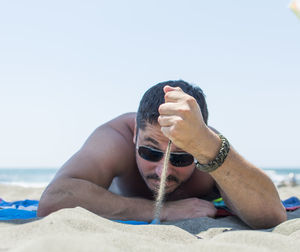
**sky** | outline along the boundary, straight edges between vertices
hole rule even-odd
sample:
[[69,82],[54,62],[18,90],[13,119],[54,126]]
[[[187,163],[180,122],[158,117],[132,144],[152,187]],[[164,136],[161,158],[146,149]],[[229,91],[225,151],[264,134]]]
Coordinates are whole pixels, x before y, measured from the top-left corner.
[[209,113],[209,123],[227,137],[233,147],[248,160],[261,168],[300,167],[300,120],[299,116],[300,102],[300,21],[288,7],[289,1],[282,0],[224,1],[179,0],[125,1],[118,0],[102,1],[56,1],[0,1],[0,168],[24,167],[33,168],[49,167],[58,168],[78,150],[90,134],[100,125],[126,112],[135,111],[144,92],[158,82],[182,79],[201,87],[206,95]]

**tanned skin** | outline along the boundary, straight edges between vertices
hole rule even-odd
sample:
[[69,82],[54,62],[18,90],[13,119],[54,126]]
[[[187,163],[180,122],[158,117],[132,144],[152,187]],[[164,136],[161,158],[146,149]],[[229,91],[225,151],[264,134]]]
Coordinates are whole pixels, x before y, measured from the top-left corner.
[[[164,151],[170,138],[173,143],[170,152],[186,152],[191,154],[202,163],[207,163],[215,158],[221,146],[221,142],[215,130],[205,125],[198,105],[194,98],[186,94],[179,88],[164,86],[165,103],[160,106],[159,111],[160,115],[157,124],[147,124],[145,129],[136,130],[135,113],[128,113],[106,123],[95,130],[84,144],[82,148],[69,159],[58,172],[41,197],[38,210],[38,216],[45,216],[60,209],[80,206],[108,219],[152,221],[154,206],[153,200],[162,169],[163,160],[156,162],[150,162],[143,159],[137,154],[136,146],[145,145]],[[214,217],[217,210],[210,201],[218,196],[218,190],[226,204],[240,219],[253,228],[265,228],[272,227],[286,220],[286,214],[273,183],[261,170],[245,160],[231,147],[229,153],[223,164],[215,172],[205,173],[195,169],[195,164],[185,167],[174,167],[169,163],[168,175],[170,179],[166,183],[167,200],[162,210],[161,215],[163,221],[203,217]],[[112,184],[116,190],[109,189]]]

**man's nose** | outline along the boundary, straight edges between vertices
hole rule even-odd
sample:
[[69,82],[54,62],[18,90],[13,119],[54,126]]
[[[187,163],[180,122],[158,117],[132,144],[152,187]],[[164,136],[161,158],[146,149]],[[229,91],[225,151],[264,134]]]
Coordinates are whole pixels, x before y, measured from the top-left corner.
[[[156,167],[155,169],[155,173],[159,176],[160,179],[164,168],[164,162],[162,161],[163,162],[159,162]],[[170,170],[168,166],[167,169],[168,167],[166,176],[168,176],[170,174]],[[169,164],[168,165],[169,167]]]

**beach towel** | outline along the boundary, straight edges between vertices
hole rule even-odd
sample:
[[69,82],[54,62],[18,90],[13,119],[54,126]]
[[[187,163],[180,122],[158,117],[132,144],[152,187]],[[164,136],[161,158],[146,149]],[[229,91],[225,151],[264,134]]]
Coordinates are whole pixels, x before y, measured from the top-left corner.
[[[38,200],[29,200],[27,199],[22,201],[7,202],[0,198],[0,221],[3,220],[26,219],[36,218],[37,216],[36,214],[38,206]],[[220,198],[213,201],[214,204],[217,209],[216,217],[223,217],[233,215],[226,206],[222,198]],[[300,200],[296,197],[290,197],[282,202],[287,211],[293,211],[300,208]],[[120,223],[139,225],[152,224],[147,222],[141,221],[129,220],[123,221],[125,220],[113,220]]]
[[288,212],[289,211],[293,211],[299,208],[300,208],[300,200],[296,197],[291,197],[283,201],[282,202],[282,203]]
[[0,220],[24,219],[26,219],[35,218],[39,201],[35,200],[28,200],[28,199],[20,201],[8,202],[7,202],[0,198]]

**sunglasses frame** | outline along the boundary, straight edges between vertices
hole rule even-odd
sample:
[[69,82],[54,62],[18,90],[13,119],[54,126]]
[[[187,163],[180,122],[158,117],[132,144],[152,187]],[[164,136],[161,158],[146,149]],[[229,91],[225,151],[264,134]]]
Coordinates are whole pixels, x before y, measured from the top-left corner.
[[[141,146],[136,146],[136,149],[140,157],[150,162],[157,162],[161,160],[164,156],[166,154],[162,151],[158,149],[153,148],[149,146],[143,145],[139,145]],[[176,167],[185,167],[197,162],[197,161],[191,154],[184,152],[171,152],[170,155],[170,160],[169,160],[172,165]],[[157,160],[153,160],[145,158],[140,152],[140,148],[145,148],[148,150],[157,154],[160,154],[160,158]],[[175,159],[175,160],[179,158],[177,157],[182,157],[183,155],[192,157],[193,161],[190,163],[183,165],[178,165],[178,163],[174,161],[174,157]]]

